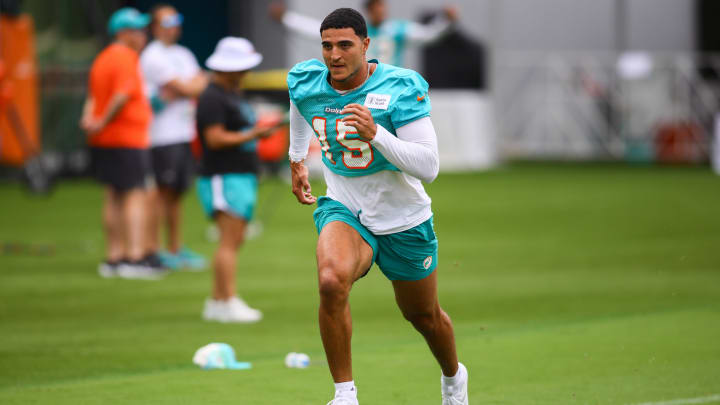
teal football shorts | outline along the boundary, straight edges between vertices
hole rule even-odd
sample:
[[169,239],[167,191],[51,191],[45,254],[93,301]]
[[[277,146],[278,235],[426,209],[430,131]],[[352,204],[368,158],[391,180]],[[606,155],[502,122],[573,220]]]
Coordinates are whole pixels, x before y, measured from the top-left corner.
[[438,241],[433,229],[433,221],[432,217],[421,224],[405,231],[386,235],[375,235],[370,232],[349,209],[341,203],[323,195],[318,200],[318,206],[313,215],[316,227],[319,234],[324,226],[333,221],[341,221],[353,227],[370,246],[373,251],[373,260],[389,280],[415,281],[423,279],[432,273],[437,266]]
[[200,201],[207,216],[214,219],[216,211],[222,211],[228,213],[236,217],[244,219],[248,221],[252,219],[257,199],[257,178],[254,174],[248,173],[228,173],[224,174],[217,174],[210,177],[206,176],[199,177],[197,181],[197,190]]

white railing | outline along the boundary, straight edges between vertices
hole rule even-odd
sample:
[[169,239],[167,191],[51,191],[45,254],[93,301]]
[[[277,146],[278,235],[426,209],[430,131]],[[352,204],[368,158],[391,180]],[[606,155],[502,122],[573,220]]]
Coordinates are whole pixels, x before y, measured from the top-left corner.
[[[546,54],[523,52],[496,54],[493,71],[493,91],[498,131],[499,154],[504,157],[516,158],[610,159],[653,160],[658,156],[658,144],[663,133],[679,133],[678,140],[691,156],[687,160],[703,160],[709,152],[714,118],[720,106],[717,78],[714,83],[703,78],[699,70],[720,76],[720,55],[663,54],[633,53],[624,54],[580,53]],[[693,134],[682,135],[684,128]]]

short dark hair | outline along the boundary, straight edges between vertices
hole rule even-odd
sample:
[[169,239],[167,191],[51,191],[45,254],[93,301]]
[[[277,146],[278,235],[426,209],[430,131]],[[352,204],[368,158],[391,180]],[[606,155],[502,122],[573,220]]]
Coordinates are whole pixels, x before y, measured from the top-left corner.
[[357,11],[351,8],[338,8],[325,17],[325,18],[322,22],[320,29],[320,33],[327,29],[332,29],[351,28],[354,30],[355,34],[362,38],[367,38],[367,27],[364,17]]

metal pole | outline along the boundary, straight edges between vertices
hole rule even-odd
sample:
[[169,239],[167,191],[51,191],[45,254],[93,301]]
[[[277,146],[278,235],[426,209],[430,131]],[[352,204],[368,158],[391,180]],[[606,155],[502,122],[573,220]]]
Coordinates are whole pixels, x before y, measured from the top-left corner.
[[615,50],[619,55],[627,49],[627,0],[615,0],[615,35],[614,39],[615,43]]

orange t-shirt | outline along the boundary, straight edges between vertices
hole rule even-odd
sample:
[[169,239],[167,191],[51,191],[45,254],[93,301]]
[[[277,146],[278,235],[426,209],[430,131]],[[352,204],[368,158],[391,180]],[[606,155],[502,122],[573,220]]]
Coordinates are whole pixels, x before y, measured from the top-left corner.
[[103,116],[113,97],[119,93],[127,94],[129,98],[125,105],[119,110],[111,121],[99,132],[93,135],[89,140],[90,145],[100,147],[131,148],[149,148],[149,129],[152,117],[152,112],[150,104],[145,94],[143,80],[139,62],[139,54],[129,47],[115,42],[103,50],[97,57],[93,63],[90,71],[89,88],[90,97],[94,100],[93,116],[99,118]]

